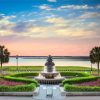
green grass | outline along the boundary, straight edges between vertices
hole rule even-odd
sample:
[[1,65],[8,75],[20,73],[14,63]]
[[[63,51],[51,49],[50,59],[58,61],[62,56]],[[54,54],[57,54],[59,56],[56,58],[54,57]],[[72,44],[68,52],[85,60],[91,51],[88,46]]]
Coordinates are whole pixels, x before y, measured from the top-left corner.
[[92,73],[91,73],[91,68],[90,67],[78,66],[56,66],[56,70],[61,72],[62,71],[71,71],[80,72],[84,72],[94,74],[92,75],[97,75],[98,73],[96,68],[94,68],[92,69]]
[[[42,71],[43,70],[43,66],[18,66],[18,70],[21,71]],[[3,70],[6,71],[16,71],[17,70],[17,66],[3,66]],[[0,67],[0,69],[1,69],[1,68]]]
[[[3,70],[8,74],[13,74],[17,72],[23,72],[34,71],[38,72],[42,71],[44,66],[19,66],[19,71],[17,71],[17,66],[3,66]],[[91,68],[87,67],[79,66],[56,66],[56,70],[60,72],[63,71],[69,71],[82,72],[89,72],[90,73],[91,72]],[[92,74],[97,74],[97,69],[95,68],[93,68]],[[1,67],[0,69],[1,71]]]
[[88,73],[81,72],[69,71],[62,71],[64,72],[60,72],[61,76],[65,76],[69,77],[67,76],[78,77],[87,77],[91,75]]
[[[59,71],[67,71],[65,70],[74,71],[90,71],[91,68],[87,67],[79,66],[56,66],[56,70]],[[43,70],[43,66],[20,66],[18,67],[20,71],[21,69],[22,71],[26,70],[27,71],[28,70],[39,71]],[[10,71],[17,70],[17,66],[3,66],[3,70],[7,71],[6,70],[8,71],[9,69]],[[93,70],[96,70],[94,67]],[[0,69],[1,69],[1,68],[0,67]]]
[[[56,69],[58,71],[90,71],[91,69],[92,68],[80,66],[57,66]],[[96,70],[94,67],[93,70]]]

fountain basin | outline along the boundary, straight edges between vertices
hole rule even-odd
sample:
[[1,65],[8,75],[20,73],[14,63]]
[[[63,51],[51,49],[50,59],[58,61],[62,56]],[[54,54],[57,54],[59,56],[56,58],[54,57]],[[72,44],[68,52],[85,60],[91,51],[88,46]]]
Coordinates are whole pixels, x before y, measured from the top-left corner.
[[53,79],[60,73],[56,72],[43,72],[45,71],[41,72],[41,75],[46,78],[49,79]]
[[58,84],[62,82],[65,78],[63,77],[61,77],[60,73],[56,72],[48,72],[50,73],[46,72],[42,72],[39,74],[40,75],[34,78],[40,83],[43,84]]
[[64,77],[56,77],[53,79],[48,79],[44,77],[35,77],[36,80],[41,84],[57,84],[61,83],[64,79]]

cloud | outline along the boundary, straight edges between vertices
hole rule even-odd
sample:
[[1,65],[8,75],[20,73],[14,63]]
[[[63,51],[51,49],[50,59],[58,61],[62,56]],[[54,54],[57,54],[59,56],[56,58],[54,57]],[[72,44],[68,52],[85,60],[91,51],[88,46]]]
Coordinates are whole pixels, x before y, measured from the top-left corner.
[[96,8],[99,9],[100,9],[100,5],[97,5]]
[[50,2],[57,2],[57,0],[47,0]]
[[86,12],[79,17],[81,18],[100,18],[100,13],[96,12]]
[[0,16],[0,20],[2,20],[3,19],[5,15],[1,13]]
[[83,5],[64,5],[56,7],[51,7],[50,5],[44,4],[43,5],[39,5],[41,6],[37,7],[43,10],[53,10],[57,11],[65,9],[71,9],[78,10],[82,10],[95,9],[100,9],[100,5],[95,6]]
[[85,22],[80,18],[74,18],[66,19],[62,17],[53,15],[52,17],[46,17],[46,16],[40,20],[35,20],[37,19],[33,20],[29,19],[29,21],[27,20],[28,21],[13,22],[9,19],[14,18],[15,18],[14,16],[10,16],[4,17],[0,20],[0,36],[9,36],[11,35],[23,37],[25,36],[35,38],[52,38],[50,37],[55,38],[55,37],[58,38],[69,38],[73,37],[71,38],[78,37],[89,37],[93,36],[92,37],[96,35],[99,31],[98,27],[96,27],[100,25],[96,25],[96,23]]
[[69,9],[80,10],[84,9],[82,10],[93,9],[100,9],[100,5],[95,6],[83,5],[62,5],[64,6],[60,6],[56,8],[56,10]]
[[2,18],[0,20],[0,36],[8,36],[14,34],[12,31],[12,27],[16,26],[15,25],[15,23],[10,21],[10,19],[12,19],[16,17],[17,16],[11,15],[13,16],[5,16],[4,14],[0,14],[1,17],[2,15]]
[[94,7],[93,6],[83,5],[63,5],[65,6],[60,6],[57,8],[58,10],[65,9],[78,9],[76,10],[83,9],[93,9]]
[[58,17],[56,17],[52,17],[54,18],[49,18],[45,21],[49,23],[55,23],[53,24],[57,23],[55,24],[65,23],[65,19],[61,17],[56,18]]
[[[79,20],[78,19],[74,20],[74,19],[67,20],[61,17],[55,17],[53,18],[47,18],[45,21],[45,19],[41,21],[44,21],[48,23],[49,23],[51,24],[47,26],[47,25],[42,26],[40,25],[33,25],[31,24],[30,26],[24,25],[25,27],[24,26],[25,30],[24,31],[20,30],[21,31],[21,35],[20,33],[19,35],[31,37],[36,38],[43,38],[58,37],[67,37],[65,38],[72,37],[80,37],[78,36],[83,37],[91,37],[91,35],[94,36],[96,34],[95,31],[92,30],[94,29],[89,29],[89,27],[92,27],[93,28],[94,25],[96,28],[95,23],[83,23]],[[16,30],[14,30],[15,32],[16,34]],[[23,23],[26,24],[28,23]],[[88,26],[88,30],[87,28]]]
[[18,33],[23,32],[27,32],[28,31],[28,27],[29,29],[33,24],[32,25],[33,21],[34,20],[28,20],[30,21],[18,22],[16,23],[14,27],[12,27],[12,30],[15,32],[20,32]]
[[47,11],[52,10],[56,10],[56,9],[49,6],[50,5],[43,4],[45,5],[40,5],[39,8],[43,10],[49,10]]

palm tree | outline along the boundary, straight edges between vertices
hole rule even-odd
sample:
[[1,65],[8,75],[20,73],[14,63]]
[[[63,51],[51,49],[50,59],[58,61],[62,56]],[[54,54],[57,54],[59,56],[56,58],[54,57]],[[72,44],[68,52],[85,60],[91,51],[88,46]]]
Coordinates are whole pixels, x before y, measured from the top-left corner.
[[100,58],[100,47],[94,47],[90,52],[90,60],[92,63],[96,63],[97,64],[98,72],[98,76],[99,74],[99,70]]
[[92,64],[96,63],[95,62],[92,55],[92,52],[90,50],[90,56],[91,68],[91,75],[92,73]]
[[0,60],[1,70],[2,68],[3,63],[5,63],[9,62],[9,57],[10,53],[8,51],[8,49],[7,49],[3,46],[0,45]]

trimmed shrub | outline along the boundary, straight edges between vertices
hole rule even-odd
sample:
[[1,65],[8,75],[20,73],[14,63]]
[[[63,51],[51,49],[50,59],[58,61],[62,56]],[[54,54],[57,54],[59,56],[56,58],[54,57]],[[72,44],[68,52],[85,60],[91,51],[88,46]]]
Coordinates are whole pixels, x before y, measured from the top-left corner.
[[68,84],[73,84],[85,82],[94,81],[100,78],[100,77],[90,76],[88,77],[80,77],[68,79],[65,79],[62,83],[63,85]]
[[87,86],[77,86],[66,84],[64,85],[64,89],[65,91],[76,92],[91,92],[95,91],[93,92],[100,91],[100,87],[94,86],[95,87]]
[[32,76],[38,76],[40,74],[36,72],[25,72],[23,73],[19,73],[11,75],[10,76],[15,77],[19,77]]
[[9,76],[5,76],[1,78],[11,81],[21,82],[28,83],[25,85],[11,86],[0,86],[0,92],[11,92],[15,91],[16,92],[20,92],[31,91],[36,90],[34,89],[38,86],[38,82],[36,80],[25,78],[22,77],[27,76],[36,76],[39,74],[37,73],[21,73],[17,74],[14,74]]
[[12,86],[14,87],[10,86],[0,86],[0,92],[23,92],[34,91],[36,87],[36,84],[34,83],[32,83],[30,84],[18,86]]
[[36,80],[24,78],[18,77],[5,76],[4,75],[4,79],[8,80],[11,81],[9,80],[19,82],[31,83],[35,83],[37,87],[38,83]]
[[60,72],[61,76],[68,76],[81,77],[86,77],[90,76],[90,74],[81,72]]

